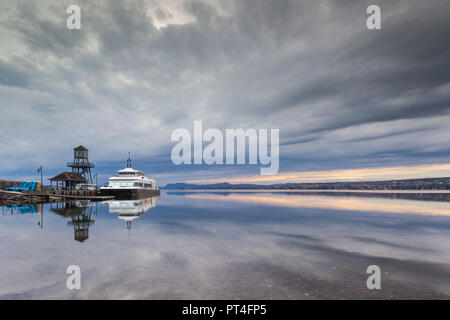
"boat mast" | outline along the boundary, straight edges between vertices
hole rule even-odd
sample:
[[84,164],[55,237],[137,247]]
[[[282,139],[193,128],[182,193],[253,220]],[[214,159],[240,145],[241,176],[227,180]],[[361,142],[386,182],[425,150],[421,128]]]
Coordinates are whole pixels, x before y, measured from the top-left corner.
[[130,153],[129,151],[129,156],[127,160],[127,168],[131,168],[131,160]]

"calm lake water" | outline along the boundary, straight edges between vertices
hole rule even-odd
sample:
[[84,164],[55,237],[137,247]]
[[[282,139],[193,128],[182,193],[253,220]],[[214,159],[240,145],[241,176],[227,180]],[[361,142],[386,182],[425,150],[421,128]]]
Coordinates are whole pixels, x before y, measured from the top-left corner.
[[[315,299],[384,299],[415,298],[450,299],[450,202],[438,197],[436,201],[429,197],[410,199],[380,198],[370,195],[254,192],[163,192],[159,198],[136,201],[114,201],[94,204],[83,202],[22,207],[0,207],[0,299]],[[66,289],[66,270],[69,265],[78,265],[81,269],[81,290]],[[370,264],[381,267],[381,290],[368,290],[366,284],[368,275],[365,271]]]

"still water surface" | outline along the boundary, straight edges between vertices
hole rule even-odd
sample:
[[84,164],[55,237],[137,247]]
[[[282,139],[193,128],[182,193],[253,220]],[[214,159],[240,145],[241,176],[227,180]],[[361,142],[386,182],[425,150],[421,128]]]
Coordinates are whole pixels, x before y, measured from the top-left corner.
[[[246,192],[163,192],[161,197],[136,201],[114,201],[103,203],[79,202],[38,206],[0,208],[0,299],[285,299],[347,299],[450,298],[450,202],[438,197],[436,201],[428,197],[414,200],[344,194]],[[66,267],[77,264],[81,269],[81,290],[66,289]],[[367,290],[368,265],[378,265],[381,269],[381,290]]]

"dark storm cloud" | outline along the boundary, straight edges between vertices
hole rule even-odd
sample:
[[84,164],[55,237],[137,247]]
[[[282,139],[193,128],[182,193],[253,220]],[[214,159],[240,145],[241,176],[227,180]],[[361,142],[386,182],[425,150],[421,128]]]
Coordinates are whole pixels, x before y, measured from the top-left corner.
[[[82,29],[77,31],[65,28],[66,10],[71,1],[22,1],[2,4],[0,31],[5,44],[0,52],[0,93],[3,98],[1,126],[4,139],[0,140],[0,151],[13,153],[2,160],[3,176],[29,164],[44,161],[53,168],[66,161],[72,145],[86,144],[96,152],[96,161],[105,164],[105,170],[110,171],[117,161],[131,151],[141,164],[155,172],[181,172],[170,163],[170,135],[173,129],[181,127],[191,129],[193,120],[203,120],[205,127],[230,128],[280,128],[281,170],[331,169],[345,167],[413,164],[448,161],[450,94],[450,6],[448,1],[330,1],[269,0],[220,1],[79,1],[82,12]],[[382,30],[370,31],[365,27],[367,5],[377,3],[382,8]],[[198,171],[223,168],[181,168],[192,174]],[[11,134],[17,126],[32,128],[17,134]],[[243,172],[239,169],[228,168],[224,172]]]

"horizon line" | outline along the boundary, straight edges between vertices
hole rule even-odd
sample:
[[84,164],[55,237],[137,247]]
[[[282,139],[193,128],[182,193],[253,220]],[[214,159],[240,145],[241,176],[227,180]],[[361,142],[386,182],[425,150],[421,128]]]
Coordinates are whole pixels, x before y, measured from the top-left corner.
[[450,163],[444,164],[430,164],[411,166],[398,166],[371,168],[343,169],[287,172],[272,176],[262,176],[258,175],[248,176],[239,176],[226,179],[221,177],[206,179],[196,179],[188,180],[181,183],[200,184],[210,184],[227,182],[231,184],[263,184],[268,185],[273,184],[302,183],[328,183],[351,182],[369,182],[416,179],[437,178],[443,178],[450,177]]

